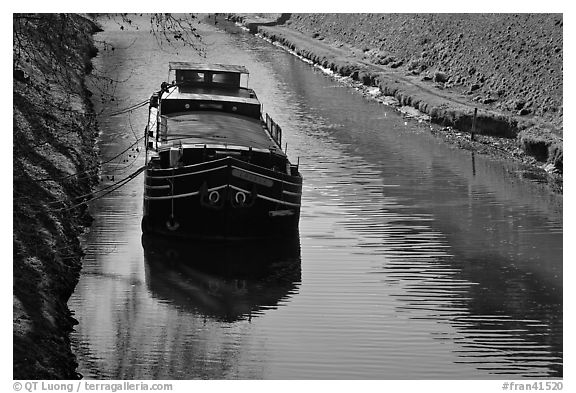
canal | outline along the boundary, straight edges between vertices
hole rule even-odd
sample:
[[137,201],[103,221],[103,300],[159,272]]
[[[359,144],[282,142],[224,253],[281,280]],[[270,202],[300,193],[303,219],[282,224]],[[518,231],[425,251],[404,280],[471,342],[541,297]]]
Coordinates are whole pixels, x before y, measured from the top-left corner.
[[[562,275],[562,199],[517,176],[519,166],[494,162],[477,155],[438,143],[425,125],[404,118],[391,108],[373,101],[277,47],[246,33],[231,34],[207,25],[198,26],[206,46],[206,58],[191,49],[175,51],[159,45],[147,28],[120,30],[118,24],[108,23],[96,39],[114,47],[103,48],[93,61],[100,80],[93,84],[101,134],[99,147],[103,163],[101,186],[109,186],[132,173],[145,162],[141,139],[147,118],[147,107],[115,114],[146,99],[166,80],[169,60],[244,64],[250,71],[250,84],[264,104],[264,108],[282,127],[291,162],[299,159],[304,181],[299,240],[285,244],[253,243],[224,247],[218,244],[191,243],[185,249],[142,237],[141,228],[143,175],[92,203],[91,210],[95,220],[85,240],[86,251],[80,281],[68,304],[79,323],[72,334],[72,344],[79,363],[78,371],[86,378],[125,379],[471,379],[562,377],[563,358]],[[114,101],[99,102],[100,95],[114,94]]]

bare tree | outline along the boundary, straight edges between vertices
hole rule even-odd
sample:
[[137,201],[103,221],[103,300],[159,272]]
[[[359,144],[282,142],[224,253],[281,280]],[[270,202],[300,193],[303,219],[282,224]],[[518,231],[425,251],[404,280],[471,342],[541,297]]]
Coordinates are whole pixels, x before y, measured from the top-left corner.
[[[94,19],[103,18],[107,18],[113,21],[119,25],[121,30],[128,30],[133,29],[137,30],[146,29],[153,35],[157,42],[159,47],[163,49],[169,49],[192,48],[202,55],[206,54],[205,53],[201,35],[197,32],[198,17],[194,14],[150,13],[152,14],[90,14]],[[141,21],[146,20],[145,25]]]

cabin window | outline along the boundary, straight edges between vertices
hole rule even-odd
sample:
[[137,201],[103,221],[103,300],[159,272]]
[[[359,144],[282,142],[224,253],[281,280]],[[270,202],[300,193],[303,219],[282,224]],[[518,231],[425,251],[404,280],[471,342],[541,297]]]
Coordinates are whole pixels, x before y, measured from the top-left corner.
[[204,72],[200,72],[187,70],[177,70],[176,73],[176,78],[177,82],[203,83],[204,83],[205,79],[205,74]]
[[239,86],[240,82],[240,74],[230,73],[214,73],[212,78],[212,82],[215,84],[220,84],[232,86]]

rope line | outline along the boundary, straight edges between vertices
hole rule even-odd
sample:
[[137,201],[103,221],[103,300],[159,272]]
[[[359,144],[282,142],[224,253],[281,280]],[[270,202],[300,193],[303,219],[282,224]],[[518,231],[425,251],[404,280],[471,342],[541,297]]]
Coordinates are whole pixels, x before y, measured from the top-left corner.
[[[119,157],[133,147],[143,139],[146,137],[142,136],[132,144],[127,147],[127,148],[108,160],[102,162],[97,166],[91,167],[83,171],[70,174],[60,178],[47,178],[32,180],[35,182],[51,181],[64,180],[74,176],[80,175],[90,171],[91,170],[99,168],[101,165],[106,164],[114,160]],[[17,180],[19,179],[14,179]]]
[[103,194],[99,195],[87,200],[76,204],[70,207],[62,208],[58,209],[54,209],[54,211],[63,211],[70,210],[87,203],[96,200],[105,196],[118,189],[126,184],[135,178],[146,169],[146,166],[142,166],[137,170],[126,178],[110,186],[95,192],[97,193],[102,191],[112,186],[116,186]]
[[102,114],[104,115],[112,117],[115,116],[125,113],[133,111],[139,108],[144,106],[149,103],[149,100],[145,100],[145,101],[135,104],[132,106],[113,113],[111,114]]

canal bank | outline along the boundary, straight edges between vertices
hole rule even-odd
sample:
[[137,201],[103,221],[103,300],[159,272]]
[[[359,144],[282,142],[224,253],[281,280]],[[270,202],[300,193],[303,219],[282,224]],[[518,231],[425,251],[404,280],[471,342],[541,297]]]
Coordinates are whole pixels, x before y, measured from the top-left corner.
[[[226,16],[229,20],[241,23],[250,30],[289,49],[299,56],[350,80],[380,90],[371,97],[392,97],[391,103],[406,112],[416,109],[423,118],[438,126],[432,130],[439,137],[456,146],[500,159],[519,161],[531,167],[529,177],[546,184],[556,192],[562,192],[563,157],[562,98],[562,15],[461,15],[456,17],[433,15],[357,14],[237,14]],[[477,113],[473,136],[472,129],[476,107]]]
[[97,53],[91,37],[99,28],[89,20],[74,14],[14,14],[13,83],[13,379],[77,379],[76,360],[70,348],[69,334],[76,322],[66,304],[77,283],[83,254],[80,237],[93,221],[83,201],[90,199],[92,190],[98,181],[99,162],[95,144],[98,130],[85,78],[92,72],[91,58]]

